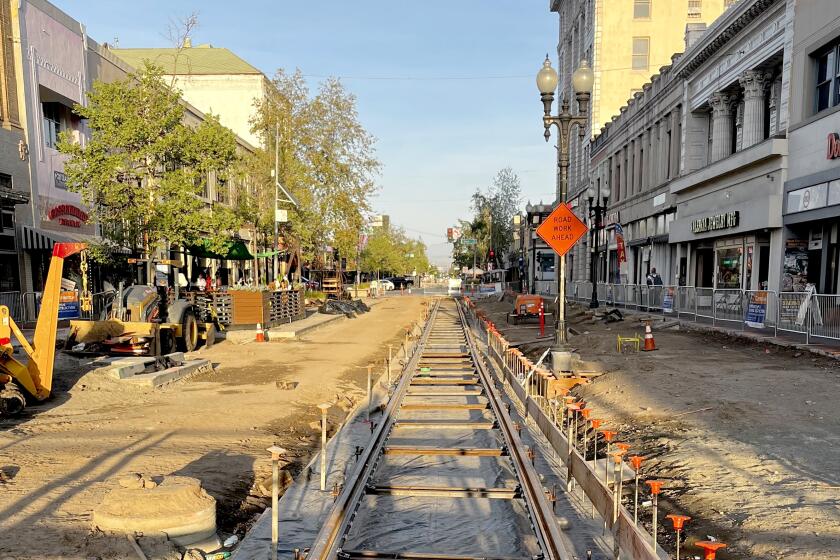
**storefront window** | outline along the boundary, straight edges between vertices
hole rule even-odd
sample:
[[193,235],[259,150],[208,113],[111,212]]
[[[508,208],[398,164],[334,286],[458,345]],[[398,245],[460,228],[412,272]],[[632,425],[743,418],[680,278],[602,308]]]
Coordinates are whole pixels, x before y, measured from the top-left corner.
[[717,250],[717,288],[741,288],[741,282],[742,248],[728,248]]

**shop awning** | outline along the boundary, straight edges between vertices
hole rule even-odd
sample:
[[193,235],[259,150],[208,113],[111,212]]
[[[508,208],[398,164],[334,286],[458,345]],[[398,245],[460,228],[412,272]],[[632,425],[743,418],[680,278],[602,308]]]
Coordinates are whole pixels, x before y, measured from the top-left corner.
[[249,251],[246,244],[241,240],[231,240],[227,246],[227,251],[224,255],[210,250],[206,241],[199,245],[190,246],[187,251],[194,256],[201,258],[206,258],[230,260],[251,260],[255,257]]
[[[87,234],[79,232],[52,231],[25,225],[21,226],[21,248],[25,250],[52,250],[54,243],[77,243],[75,242],[94,244],[99,244],[103,243],[103,238],[94,234]],[[128,253],[127,249],[119,252]]]
[[273,257],[274,255],[278,255],[283,256],[285,255],[289,252],[285,250],[277,250],[273,251],[268,251],[260,252],[255,255],[257,257],[263,258],[264,257]]

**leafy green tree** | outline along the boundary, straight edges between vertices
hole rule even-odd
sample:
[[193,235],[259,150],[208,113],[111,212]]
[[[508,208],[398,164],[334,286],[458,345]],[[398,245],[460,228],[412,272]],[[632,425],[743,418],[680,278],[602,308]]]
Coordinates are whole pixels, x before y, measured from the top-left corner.
[[473,209],[475,213],[474,225],[483,242],[479,248],[483,250],[482,254],[488,259],[490,249],[494,250],[494,265],[498,268],[503,268],[504,258],[513,239],[513,217],[518,212],[521,201],[521,187],[519,178],[509,166],[499,171],[486,191],[477,190],[473,195]]
[[148,63],[122,80],[108,83],[96,82],[88,95],[88,105],[75,105],[74,111],[87,122],[91,137],[84,145],[76,143],[68,134],[62,134],[58,150],[70,156],[65,165],[68,188],[81,194],[82,199],[91,209],[91,220],[99,223],[107,246],[124,247],[150,255],[170,243],[185,246],[203,241],[211,250],[223,251],[240,224],[236,214],[224,206],[206,204],[201,198],[206,191],[210,174],[225,178],[238,161],[234,134],[211,115],[194,128],[186,124],[179,91],[164,83],[161,69]]
[[261,177],[262,200],[256,222],[267,231],[273,228],[273,200],[274,184],[271,175],[275,160],[275,153],[279,153],[279,180],[298,200],[299,206],[290,210],[288,227],[293,237],[298,239],[305,257],[314,260],[327,245],[337,248],[342,256],[354,258],[360,233],[370,208],[370,197],[375,191],[374,177],[381,167],[374,154],[374,138],[359,124],[355,97],[346,91],[338,80],[330,79],[321,84],[317,94],[312,97],[300,70],[290,75],[280,68],[272,81],[272,93],[264,100],[256,103],[256,116],[252,119],[252,131],[260,136],[266,148],[252,162],[252,175]]

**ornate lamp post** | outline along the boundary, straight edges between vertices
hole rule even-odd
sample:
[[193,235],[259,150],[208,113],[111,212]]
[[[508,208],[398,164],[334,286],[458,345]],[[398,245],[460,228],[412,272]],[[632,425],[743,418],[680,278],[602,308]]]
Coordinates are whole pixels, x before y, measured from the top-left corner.
[[610,193],[609,189],[605,186],[598,192],[593,182],[591,182],[587,190],[587,195],[591,222],[592,246],[590,277],[592,284],[592,292],[590,304],[590,308],[595,309],[599,307],[597,292],[597,260],[599,257],[599,234],[604,228],[603,218],[605,217]]
[[[567,202],[570,137],[572,127],[577,125],[579,139],[584,138],[588,121],[588,105],[594,81],[594,75],[587,61],[582,59],[579,67],[573,74],[571,80],[578,106],[578,115],[572,115],[569,109],[569,101],[564,97],[561,103],[560,112],[556,117],[551,115],[554,93],[557,88],[559,80],[558,76],[547,55],[543,65],[537,75],[537,84],[544,107],[543,123],[545,128],[544,137],[547,142],[550,137],[550,129],[553,124],[558,128],[558,164],[560,171],[559,189],[555,206]],[[565,272],[566,256],[561,254],[556,273],[558,288],[557,320],[555,324],[555,344],[552,350],[553,370],[558,371],[566,371],[570,369],[571,355],[567,347],[567,334],[565,316]]]

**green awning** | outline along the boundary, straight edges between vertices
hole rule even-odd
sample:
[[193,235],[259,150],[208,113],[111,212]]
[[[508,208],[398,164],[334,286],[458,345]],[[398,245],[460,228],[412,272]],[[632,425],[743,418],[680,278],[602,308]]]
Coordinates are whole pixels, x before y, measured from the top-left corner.
[[231,260],[251,260],[255,257],[249,251],[247,245],[241,240],[231,240],[227,246],[227,253],[223,255],[212,251],[207,247],[208,243],[205,241],[200,245],[194,245],[189,247],[189,253],[200,258],[207,258]]

